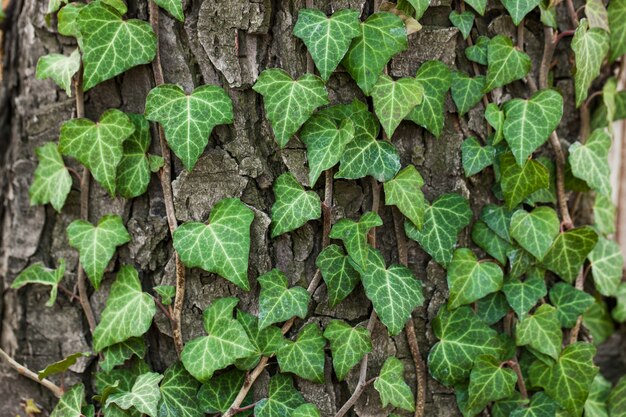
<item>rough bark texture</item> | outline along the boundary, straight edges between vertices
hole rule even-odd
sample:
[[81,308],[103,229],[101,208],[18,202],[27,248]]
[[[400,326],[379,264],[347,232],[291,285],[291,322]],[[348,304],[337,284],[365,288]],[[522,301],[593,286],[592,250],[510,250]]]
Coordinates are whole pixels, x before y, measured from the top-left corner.
[[[162,12],[160,40],[165,81],[180,84],[188,91],[207,82],[224,86],[234,101],[235,124],[216,129],[203,156],[191,172],[184,171],[179,161],[175,161],[173,184],[177,220],[205,220],[213,204],[224,197],[239,197],[255,210],[249,275],[253,278],[275,267],[282,269],[294,284],[306,285],[315,273],[314,261],[320,250],[321,223],[313,222],[295,232],[270,240],[268,232],[273,180],[288,168],[304,185],[308,183],[303,145],[295,139],[282,152],[277,148],[269,125],[263,115],[261,98],[250,89],[262,69],[279,66],[294,76],[306,72],[306,49],[292,34],[298,10],[304,6],[304,0],[185,0],[186,23],[180,24]],[[75,103],[49,81],[36,81],[34,76],[37,59],[48,52],[70,52],[75,46],[73,40],[58,35],[44,20],[47,2],[39,0],[13,0],[9,6],[5,40],[4,80],[0,92],[0,192],[4,200],[0,208],[0,290],[1,346],[19,361],[36,370],[71,353],[89,350],[89,331],[78,304],[61,294],[55,307],[45,308],[46,289],[34,286],[16,292],[8,289],[16,274],[36,260],[52,265],[61,257],[69,261],[65,286],[73,288],[78,254],[68,246],[65,230],[68,224],[79,216],[79,192],[73,189],[62,214],[55,213],[51,207],[29,206],[28,191],[36,165],[34,149],[46,142],[57,140],[61,123],[73,116]],[[101,289],[90,297],[97,317],[102,311],[112,276],[121,264],[133,264],[140,270],[145,289],[174,282],[174,261],[160,185],[155,176],[146,195],[132,201],[111,198],[97,185],[91,187],[90,221],[110,212],[123,216],[133,241],[119,250]],[[467,120],[459,120],[449,97],[444,131],[439,141],[412,123],[403,123],[393,138],[404,164],[415,164],[426,181],[425,194],[430,199],[452,190],[471,198],[476,214],[491,197],[490,174],[466,180],[461,169],[460,142],[470,134],[486,135],[482,104],[470,112]],[[434,0],[421,22],[425,28],[410,37],[409,49],[392,60],[389,71],[392,76],[412,76],[423,61],[435,59],[472,74],[472,68],[464,58],[465,41],[449,23],[450,0]],[[150,66],[141,66],[98,86],[87,94],[86,116],[95,120],[109,107],[142,114],[147,93],[154,86]],[[240,296],[242,308],[255,313],[258,286],[252,278],[252,291],[244,293],[218,276],[189,269],[182,329],[186,340],[201,334],[201,311],[216,297],[232,295]],[[448,295],[444,271],[412,242],[408,242],[409,263],[416,276],[424,282],[426,305],[414,313],[414,322],[424,361],[434,338],[428,324]],[[17,415],[22,399],[32,398],[49,413],[55,401],[49,393],[0,364],[0,416]],[[355,323],[367,321],[371,307],[361,288],[333,310],[329,310],[323,285],[313,296],[315,301],[309,321],[324,323],[336,317]],[[357,366],[345,385],[334,382],[329,366],[325,385],[296,381],[306,398],[319,406],[324,416],[332,416],[348,397],[359,375]],[[357,217],[371,205],[369,181],[335,181],[333,219]],[[414,370],[404,333],[391,339],[380,323],[373,332],[374,351],[370,358],[369,377],[376,375],[388,354],[406,360],[406,381],[415,381]],[[148,360],[156,370],[164,370],[176,357],[168,321],[159,310],[154,327],[148,335],[149,347]],[[560,137],[567,141],[575,140],[578,125],[569,64],[562,55],[554,77],[565,96],[566,107]],[[428,379],[426,416],[458,416],[452,391]],[[516,38],[516,29],[499,4],[491,3],[485,18],[477,19],[478,32],[490,36],[500,33]],[[379,227],[377,239],[387,262],[398,262],[391,209],[383,207],[380,213],[387,227]],[[333,75],[328,86],[333,102],[345,102],[363,95],[345,72]],[[543,32],[537,11],[527,21],[525,41],[536,70],[542,54]],[[372,12],[373,2],[364,0],[316,0],[313,5],[327,12],[349,7],[359,9],[366,15]],[[379,406],[378,394],[369,386],[353,411],[362,417],[387,415]],[[89,384],[96,362],[78,362],[65,384],[80,380]],[[129,0],[129,15],[147,20],[146,0]],[[265,389],[268,374],[255,384],[260,396]],[[511,91],[524,96],[527,87],[517,82]],[[495,91],[496,100],[507,99],[508,92]],[[460,237],[463,245],[471,244],[467,231]],[[299,319],[294,330],[306,324]],[[315,188],[323,193],[321,180]],[[609,360],[623,363],[624,357]]]

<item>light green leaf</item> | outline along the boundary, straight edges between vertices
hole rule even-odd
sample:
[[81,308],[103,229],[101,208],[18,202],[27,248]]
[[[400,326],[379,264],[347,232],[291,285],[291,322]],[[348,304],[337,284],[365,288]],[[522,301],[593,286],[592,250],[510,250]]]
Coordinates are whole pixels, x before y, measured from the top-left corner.
[[325,328],[323,335],[329,342],[333,361],[333,367],[339,381],[343,381],[347,376],[350,370],[361,361],[362,358],[372,350],[372,346],[370,334],[366,328],[358,326],[353,328],[348,324],[340,320],[332,320]]
[[37,376],[40,381],[52,375],[60,374],[65,372],[72,366],[76,363],[79,358],[83,358],[91,356],[91,352],[79,352],[70,355],[61,360],[48,365],[42,370],[37,373]]
[[124,341],[132,337],[139,337],[148,331],[156,311],[155,302],[149,294],[142,292],[141,285],[137,272],[133,266],[123,265],[118,273],[109,293],[104,310],[101,315],[100,320],[93,334],[93,345],[94,351],[99,352],[105,348]]
[[413,394],[410,388],[404,380],[404,366],[402,362],[394,356],[390,356],[385,362],[378,377],[374,383],[374,388],[379,392],[383,408],[389,404],[408,411],[415,411],[415,403]]
[[593,209],[595,226],[599,232],[605,235],[615,234],[616,226],[617,209],[610,197],[596,192],[594,205]]
[[424,89],[420,81],[414,78],[401,78],[395,81],[386,75],[381,75],[378,79],[377,83],[371,88],[371,95],[373,99],[374,109],[388,137],[391,138],[402,120],[412,111],[414,107],[421,103],[424,95]]
[[322,333],[317,324],[311,323],[304,327],[298,335],[296,341],[285,340],[284,345],[276,351],[276,355],[278,363],[282,372],[290,372],[295,374],[302,378],[318,383],[324,383],[324,370],[325,356],[324,349],[326,345],[326,341],[323,337]]
[[533,395],[529,408],[518,408],[510,414],[510,417],[556,417],[558,407],[554,400],[552,399],[543,392],[538,392]]
[[116,188],[119,194],[125,198],[130,199],[141,195],[145,193],[149,184],[151,171],[149,158],[146,154],[152,140],[150,132],[150,127],[146,119],[142,115],[132,114],[127,114],[135,127],[134,133],[123,142],[123,153],[117,169]]
[[424,225],[420,231],[411,223],[405,221],[405,231],[408,237],[418,242],[424,250],[432,256],[435,261],[444,266],[448,264],[452,258],[458,235],[470,222],[472,217],[472,213],[467,200],[459,194],[449,193],[441,196],[437,199],[426,209],[424,217]]
[[85,401],[85,388],[82,383],[75,385],[65,392],[55,407],[50,416],[51,417],[82,417],[82,407]]
[[604,378],[601,374],[597,374],[592,383],[588,397],[584,405],[584,415],[587,417],[609,417],[607,406],[607,401],[612,387],[611,383]]
[[342,63],[361,89],[366,95],[370,94],[385,66],[392,57],[407,48],[408,44],[406,30],[404,23],[397,15],[387,12],[378,12],[369,16],[360,26],[359,35],[353,39],[349,49]]
[[301,9],[298,13],[298,19],[294,28],[294,35],[303,40],[324,82],[328,80],[347,52],[353,38],[359,36],[360,30],[360,15],[358,11],[350,9],[339,10],[329,17],[317,9]]
[[331,244],[320,253],[316,260],[316,266],[319,268],[327,288],[329,306],[333,308],[348,296],[354,289],[358,283],[360,278],[358,273],[349,262],[349,258],[339,246]]
[[501,361],[492,356],[482,355],[477,358],[471,371],[468,389],[468,401],[466,407],[471,413],[478,412],[484,409],[490,402],[507,398],[513,395],[517,378],[516,374],[512,369],[501,366]]
[[199,157],[203,152],[207,144],[212,131],[215,126],[223,124],[229,124],[233,122],[233,112],[232,101],[228,95],[222,88],[212,85],[206,85],[196,88],[190,95],[186,94],[180,86],[168,84],[158,86],[151,90],[146,99],[145,115],[148,120],[159,122],[163,127],[168,144],[173,151],[182,161],[185,167],[189,170],[193,169]]
[[507,102],[503,107],[505,118],[503,134],[518,164],[523,165],[532,153],[544,143],[560,122],[563,112],[563,98],[557,91],[548,89],[537,92],[529,100],[514,99]]
[[525,16],[537,6],[538,6],[541,0],[502,0],[502,3],[506,9],[509,13],[515,25],[518,26]]
[[609,395],[608,402],[609,415],[612,417],[619,417],[623,416],[626,412],[626,376],[622,376]]
[[475,42],[476,43],[472,46],[465,48],[465,55],[468,60],[478,63],[482,65],[487,65],[488,43],[489,45],[490,38],[483,36],[479,36]]
[[469,36],[474,23],[474,15],[471,11],[467,11],[460,13],[454,10],[450,13],[449,18],[450,22],[460,31],[463,36],[463,39],[467,39]]
[[166,306],[171,305],[175,297],[176,293],[176,287],[172,285],[161,285],[153,287],[155,292],[159,295],[161,299],[161,303]]
[[562,327],[567,328],[573,328],[578,318],[594,301],[593,297],[588,293],[581,291],[566,283],[560,282],[554,285],[550,291],[550,302],[557,308],[557,315]]
[[609,60],[612,62],[626,53],[626,0],[615,0],[610,2],[608,9],[609,28],[611,28],[610,45],[610,51]]
[[306,402],[301,394],[294,388],[292,378],[287,375],[278,373],[270,379],[269,388],[269,397],[261,400],[257,402],[254,408],[254,413],[256,417],[281,417],[290,416],[300,406]]
[[132,407],[138,411],[151,417],[157,417],[157,406],[161,396],[159,388],[159,382],[163,379],[163,375],[152,372],[139,375],[130,392],[115,393],[106,400],[106,405],[115,404],[126,411]]
[[538,162],[533,160],[528,160],[524,162],[522,166],[518,165],[512,153],[506,153],[500,157],[501,184],[502,190],[506,203],[506,208],[511,210],[523,201],[527,197],[536,191],[549,187],[549,173],[545,166]]
[[[61,8],[62,4],[66,4],[68,0],[48,0],[47,14],[51,14],[56,12]],[[2,10],[2,7],[0,7],[0,10]]]
[[[608,125],[612,124],[615,118],[615,115],[617,111],[617,81],[615,77],[610,77],[605,83],[602,89],[602,102],[606,109],[606,120]],[[602,2],[600,0],[600,4],[604,7]],[[596,2],[599,0],[589,0]]]
[[318,408],[314,405],[309,403],[305,403],[307,404],[302,404],[302,405],[295,409],[292,416],[295,417],[320,417],[320,412]]
[[493,325],[499,321],[509,312],[510,308],[504,295],[500,292],[496,292],[488,295],[476,302],[476,314],[480,319],[489,325]]
[[76,20],[76,24],[82,39],[84,74],[83,87],[85,91],[104,81],[123,73],[127,70],[138,65],[150,63],[155,57],[157,46],[156,37],[149,23],[138,19],[123,20],[121,14],[112,7],[98,1],[92,2],[85,7],[81,9]]
[[307,158],[309,165],[309,183],[312,188],[314,186],[322,172],[335,166],[339,161],[347,144],[354,139],[355,130],[353,122],[349,119],[345,119],[338,124],[330,117],[320,114],[316,114],[309,119],[304,125],[300,133],[300,139],[307,147]]
[[102,280],[104,271],[114,255],[117,247],[129,242],[131,238],[120,217],[116,215],[106,215],[101,218],[96,227],[84,220],[75,220],[67,227],[67,234],[70,246],[78,250],[81,266],[85,271],[93,286],[98,289]]
[[611,315],[606,304],[603,300],[596,300],[583,314],[583,325],[588,330],[595,345],[598,345],[606,341],[615,331],[615,329]]
[[477,76],[473,78],[462,72],[457,71],[453,73],[451,87],[451,96],[457,108],[459,116],[463,115],[479,103],[483,96],[483,92],[486,80],[484,76]]
[[155,3],[167,11],[175,18],[182,23],[185,20],[183,10],[182,4],[182,0],[155,0]]
[[367,235],[370,229],[383,225],[382,220],[378,214],[374,212],[367,212],[362,216],[358,222],[348,219],[341,219],[333,226],[329,235],[330,239],[337,239],[342,240],[346,249],[348,254],[357,265],[365,266],[370,253],[367,239]]
[[235,364],[239,369],[251,369],[255,367],[262,356],[271,356],[275,353],[277,349],[283,345],[283,337],[280,329],[275,326],[269,326],[262,329],[259,326],[259,321],[257,317],[240,310],[237,313],[237,320],[243,327],[255,351],[253,355],[237,360]]
[[574,176],[583,180],[592,188],[602,194],[609,196],[611,195],[610,170],[608,160],[609,153],[611,146],[611,137],[605,129],[595,129],[585,143],[576,142],[570,146],[569,151],[570,151],[569,160],[571,167]]
[[369,254],[364,264],[358,265],[353,261],[353,265],[359,272],[367,296],[372,302],[374,309],[378,315],[380,320],[387,328],[391,335],[396,335],[401,332],[414,309],[422,305],[424,301],[421,284],[407,267],[395,264],[386,269],[384,260],[380,252],[372,248],[368,248]]
[[502,290],[509,304],[517,314],[520,319],[523,319],[530,310],[536,305],[539,300],[547,294],[545,282],[542,274],[534,274],[523,281],[516,279],[510,279],[506,280]]
[[602,29],[596,28],[589,29],[589,25],[586,19],[581,19],[577,29],[572,40],[571,47],[574,52],[575,58],[575,71],[574,76],[575,84],[576,106],[580,107],[587,97],[589,88],[595,78],[599,76],[602,64],[609,50],[610,38],[609,34]]
[[254,355],[254,349],[242,325],[232,317],[233,311],[238,302],[238,298],[230,297],[215,299],[203,313],[204,329],[208,335],[196,338],[186,343],[181,354],[182,363],[189,373],[202,382],[208,381],[216,370],[222,369],[232,364],[238,359]]
[[524,210],[519,210],[514,213],[511,222],[510,234],[520,245],[523,248],[532,254],[536,258],[541,261],[550,248],[554,240],[560,232],[560,222],[557,214],[554,209],[544,206],[535,208],[530,214]]
[[421,188],[424,184],[423,178],[413,165],[409,165],[398,173],[395,178],[384,183],[385,201],[385,205],[395,205],[400,211],[405,216],[419,229],[422,227],[424,218],[425,204],[425,199]]
[[497,260],[504,266],[507,262],[507,255],[513,250],[513,246],[499,236],[482,221],[480,220],[473,223],[471,235],[473,241],[488,254]]
[[58,291],[58,286],[65,274],[66,265],[64,259],[59,259],[57,269],[51,269],[46,267],[40,262],[31,265],[22,271],[15,279],[11,285],[11,289],[18,289],[28,284],[36,284],[47,285],[51,287],[50,292],[50,296],[45,305],[49,307],[53,306],[56,300]]
[[487,0],[470,0],[466,2],[466,3],[470,5],[479,15],[483,16],[486,9],[487,4]]
[[[246,373],[236,369],[231,369],[212,378],[201,386],[200,390],[198,391],[197,396],[199,402],[198,406],[204,413],[211,414],[224,413],[229,409],[244,383]],[[242,402],[242,406],[248,406],[251,402],[252,392],[250,392]]]
[[623,272],[624,262],[620,246],[614,241],[601,237],[592,251],[589,253],[588,258],[591,263],[593,280],[596,288],[602,295],[609,296],[614,296],[621,281]]
[[486,81],[483,91],[488,92],[495,88],[503,86],[520,79],[524,78],[531,69],[531,61],[528,55],[523,52],[519,51],[514,47],[511,39],[502,35],[497,35],[491,39],[488,45],[488,65]]
[[546,267],[558,275],[566,282],[572,283],[578,274],[579,270],[588,254],[592,251],[598,241],[598,236],[594,230],[588,226],[584,226],[559,234],[545,257],[543,262]]
[[585,15],[589,24],[589,28],[596,28],[601,29],[609,33],[610,31],[608,13],[606,8],[602,0],[586,0],[585,5]]
[[36,78],[40,80],[50,78],[59,86],[65,90],[67,96],[72,97],[72,78],[79,70],[81,63],[81,58],[79,50],[77,49],[71,53],[69,57],[61,54],[51,54],[40,57],[37,64],[36,73]]
[[615,296],[617,300],[617,304],[612,311],[612,315],[615,320],[620,323],[626,322],[626,282],[622,282],[618,287]]
[[160,386],[161,398],[158,408],[158,417],[204,417],[204,414],[200,408],[198,401],[197,395],[200,384],[188,373],[180,362],[176,362],[165,371],[164,377]]
[[102,350],[102,354],[105,358],[99,361],[99,365],[104,372],[109,372],[117,366],[122,365],[133,356],[137,356],[138,358],[143,359],[146,352],[146,346],[142,337],[133,337],[118,343],[114,344]]
[[493,103],[489,103],[485,110],[485,118],[488,122],[495,130],[493,138],[491,144],[494,145],[498,144],[504,137],[505,113],[504,111],[500,109],[497,105]]
[[480,299],[489,294],[501,290],[503,283],[503,271],[495,262],[479,262],[473,252],[469,249],[462,248],[455,250],[451,261],[448,266],[447,279],[450,294],[448,302],[449,309],[453,309],[465,304],[470,304]]
[[321,215],[321,204],[319,196],[313,191],[305,191],[296,179],[293,174],[287,172],[278,177],[274,184],[273,188],[276,200],[272,206],[271,212],[272,224],[272,238],[284,233],[295,230],[307,223],[310,220],[320,219]]
[[78,42],[79,47],[82,46],[82,39],[77,24],[78,13],[87,5],[83,3],[69,3],[62,8],[57,15],[58,24],[57,25],[58,32],[62,35],[76,38]]
[[199,267],[206,271],[215,273],[230,281],[244,290],[250,290],[247,273],[250,248],[250,227],[254,218],[254,212],[238,199],[227,198],[220,201],[212,208],[208,225],[200,222],[187,222],[178,227],[173,236],[173,245],[185,265],[190,268]]
[[556,309],[552,306],[548,304],[542,304],[534,313],[527,316],[520,320],[516,328],[516,342],[518,346],[529,346],[535,350],[551,357],[557,359],[561,351],[562,337],[563,337]]
[[461,146],[463,169],[464,167],[465,176],[469,177],[476,174],[494,163],[496,151],[492,146],[482,146],[476,137],[472,136],[463,141]]
[[112,197],[115,193],[116,169],[123,156],[123,142],[133,134],[135,128],[130,118],[122,112],[116,109],[110,109],[105,112],[97,124],[87,119],[73,119],[64,123],[61,128],[59,143],[59,150],[61,154],[71,156],[75,158],[90,170],[95,180],[107,190]]
[[259,297],[259,328],[264,329],[272,324],[286,321],[295,316],[305,319],[308,311],[308,304],[310,300],[310,294],[303,288],[299,286],[288,288],[289,282],[283,273],[279,269],[274,269],[260,276],[257,280],[261,287],[261,291]]
[[328,94],[323,81],[317,76],[310,74],[305,74],[295,81],[291,76],[281,69],[272,68],[263,71],[253,87],[255,91],[263,96],[266,115],[270,121],[274,132],[276,141],[280,148],[284,148],[291,138],[313,113],[316,108],[329,103]]

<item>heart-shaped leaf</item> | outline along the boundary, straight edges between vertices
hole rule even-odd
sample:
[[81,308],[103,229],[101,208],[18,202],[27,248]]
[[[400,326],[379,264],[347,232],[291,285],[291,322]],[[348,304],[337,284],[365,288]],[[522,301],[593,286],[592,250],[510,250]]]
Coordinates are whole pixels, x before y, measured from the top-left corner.
[[274,269],[269,272],[260,276],[257,280],[261,287],[261,291],[259,297],[259,328],[264,329],[272,324],[286,321],[295,316],[305,319],[308,311],[308,304],[310,300],[310,294],[303,288],[298,286],[296,287],[288,288],[289,282],[283,273],[277,269]]
[[585,226],[570,230],[560,234],[556,238],[549,251],[544,258],[543,262],[546,267],[561,277],[565,282],[572,283],[578,274],[579,270],[587,256],[594,248],[598,240],[598,235],[591,227]]
[[176,362],[166,370],[160,386],[161,398],[158,408],[158,417],[203,417],[204,415],[199,406],[197,395],[200,384],[188,373],[180,362]]
[[82,407],[85,401],[85,386],[81,383],[73,386],[66,392],[62,396],[49,417],[82,417]]
[[37,205],[50,203],[57,212],[61,211],[68,195],[71,190],[72,180],[68,169],[67,169],[55,143],[48,143],[36,149],[36,153],[39,163],[35,171],[33,181],[29,189],[29,194],[31,205]]
[[597,28],[590,28],[587,19],[581,19],[578,27],[571,42],[571,47],[574,52],[576,69],[574,74],[576,103],[577,108],[583,104],[588,94],[588,90],[592,83],[600,74],[602,64],[609,50],[610,42],[610,36],[605,30]]
[[543,304],[532,314],[527,316],[519,321],[516,328],[516,342],[518,346],[523,346],[527,345],[535,350],[551,357],[557,359],[561,351],[562,335],[561,326],[558,318],[556,309],[552,306],[548,304]]
[[67,96],[72,97],[72,77],[80,70],[81,60],[80,51],[76,49],[68,56],[60,54],[51,54],[43,56],[38,60],[36,71],[36,79],[42,79],[51,78],[56,84],[65,90]]
[[255,351],[251,356],[237,360],[235,364],[240,369],[253,369],[257,364],[262,356],[272,356],[283,344],[284,340],[280,329],[275,326],[269,326],[262,329],[259,326],[259,318],[240,310],[237,313],[237,320],[243,327]]
[[[226,412],[230,407],[240,391],[245,379],[245,373],[237,369],[231,369],[213,377],[208,381],[202,385],[200,389],[197,393],[198,406],[205,414],[214,414]],[[242,407],[252,404],[252,391],[242,401]]]
[[475,106],[480,101],[484,94],[483,92],[486,80],[484,76],[477,76],[473,78],[462,72],[457,71],[453,73],[451,88],[451,96],[457,108],[459,116],[462,116]]
[[332,320],[326,327],[324,331],[323,336],[329,341],[332,354],[333,366],[336,375],[339,381],[343,381],[347,376],[351,369],[360,362],[364,356],[372,350],[371,336],[366,328],[358,326],[354,327],[340,320]]
[[421,103],[423,97],[424,89],[420,82],[414,78],[402,78],[395,81],[386,75],[381,75],[378,79],[377,83],[372,87],[371,94],[373,100],[375,112],[381,122],[385,132],[390,139],[402,120],[412,111],[415,106]]
[[449,16],[450,22],[460,31],[463,36],[463,39],[467,39],[470,34],[472,28],[474,23],[474,15],[471,11],[467,11],[460,13],[456,11],[452,11]]
[[126,340],[103,349],[101,352],[105,359],[99,361],[99,365],[104,372],[109,372],[117,366],[122,365],[133,356],[137,356],[138,358],[143,359],[146,352],[146,346],[142,337],[133,337]]
[[285,340],[283,346],[277,350],[276,355],[278,363],[282,372],[290,372],[302,378],[318,383],[324,383],[324,370],[325,356],[324,349],[327,341],[323,338],[322,333],[317,324],[311,323],[304,327],[297,337],[296,341]]
[[501,238],[507,242],[511,243],[512,241],[509,230],[512,216],[514,212],[505,208],[504,206],[491,204],[488,204],[483,207],[480,218],[485,224]]
[[268,398],[264,398],[257,402],[254,408],[254,414],[258,417],[277,417],[290,416],[297,408],[305,403],[305,401],[301,394],[294,388],[292,378],[287,375],[279,373],[270,378],[269,389],[269,393]]
[[360,278],[358,273],[349,262],[349,258],[339,246],[332,244],[325,248],[319,255],[316,260],[316,266],[319,268],[327,288],[329,306],[332,308],[347,297],[354,289],[358,283]]
[[382,220],[378,214],[374,212],[367,212],[362,216],[358,222],[348,219],[341,219],[333,226],[329,235],[330,238],[342,240],[349,256],[357,265],[365,266],[367,259],[370,254],[369,247],[367,240],[367,235],[370,229],[383,225]]
[[531,60],[527,54],[516,49],[513,45],[512,40],[508,37],[501,35],[497,35],[490,40],[488,46],[488,65],[486,81],[483,91],[488,92],[498,87],[501,87],[514,81],[524,78],[531,69]]
[[396,356],[391,356],[385,361],[378,377],[374,382],[374,388],[379,392],[383,408],[390,404],[394,406],[411,412],[415,410],[415,403],[413,394],[410,388],[404,380],[404,365]]
[[619,1],[614,1],[609,4],[607,9],[608,13],[609,25],[611,29],[610,42],[610,51],[609,60],[612,62],[626,53],[626,1],[618,0]]
[[511,412],[510,417],[551,417],[557,415],[558,406],[555,401],[543,392],[538,392],[533,395],[529,407],[520,407]]
[[395,178],[384,183],[385,199],[385,205],[396,205],[401,213],[405,216],[419,229],[422,227],[424,218],[425,204],[425,199],[421,189],[424,184],[424,180],[417,170],[413,165],[409,165],[398,173]]
[[448,303],[450,310],[465,304],[470,304],[489,294],[501,290],[503,283],[503,271],[495,262],[479,262],[473,252],[469,249],[462,248],[455,251],[451,261],[448,266],[447,280],[450,293]]
[[163,375],[153,372],[149,372],[139,376],[133,386],[130,392],[124,392],[112,394],[106,401],[107,406],[115,404],[123,410],[129,410],[131,407],[143,414],[153,417],[157,417],[157,408],[161,395],[159,388],[159,382],[163,379]]
[[572,328],[576,324],[578,317],[584,313],[594,302],[593,296],[583,291],[578,290],[571,285],[561,282],[554,284],[550,291],[550,301],[556,308],[558,317],[562,327],[567,328]]
[[543,274],[535,273],[530,276],[524,281],[517,279],[509,279],[505,281],[502,290],[509,304],[517,314],[520,319],[523,319],[530,310],[537,304],[539,300],[547,294],[547,291]]
[[508,255],[513,249],[513,246],[499,236],[482,221],[480,220],[475,222],[472,228],[471,236],[473,241],[490,255],[504,265],[507,263]]
[[305,191],[296,179],[293,174],[287,172],[278,177],[274,184],[273,188],[276,199],[271,209],[272,227],[272,237],[297,229],[302,226],[310,220],[320,219],[321,213],[321,204],[319,196],[313,191]]
[[624,261],[621,249],[617,242],[600,237],[593,250],[589,253],[588,258],[591,263],[593,280],[596,288],[602,295],[609,296],[614,296],[622,279]]
[[475,44],[465,49],[465,55],[468,60],[478,63],[482,65],[487,65],[488,43],[489,45],[490,38],[483,36],[479,36],[475,42]]
[[537,7],[542,0],[502,0],[502,3],[509,13],[515,25],[518,26],[525,16],[536,7]]
[[559,233],[560,229],[560,224],[558,216],[552,208],[543,206],[535,209],[529,213],[524,210],[519,210],[512,215],[510,232],[511,236],[526,250],[541,261],[550,248],[554,240]]
[[463,141],[461,146],[462,156],[462,162],[466,178],[476,174],[494,163],[496,152],[492,146],[481,146],[481,144],[476,137],[472,136]]
[[482,355],[477,358],[471,371],[468,389],[468,400],[466,405],[466,409],[471,410],[472,414],[482,411],[487,405],[493,401],[507,398],[512,396],[515,390],[515,385],[517,381],[516,373],[512,369],[501,366],[501,361],[492,356]]
[[506,207],[511,210],[526,199],[530,195],[536,191],[549,187],[549,173],[545,166],[538,162],[533,160],[528,160],[524,162],[522,166],[518,165],[512,153],[506,153],[500,158],[501,186],[506,203]]
[[492,325],[499,321],[509,312],[510,308],[504,295],[500,292],[496,292],[488,295],[476,302],[476,313],[479,318],[487,324]]
[[480,15],[483,16],[487,5],[487,0],[470,0],[466,2]]
[[134,133],[123,142],[123,153],[117,169],[116,189],[119,194],[128,199],[136,197],[145,193],[149,184],[151,171],[150,162],[151,156],[147,155],[152,139],[150,132],[150,127],[147,121],[142,115],[132,114],[127,114],[135,127]]
[[603,195],[610,196],[611,192],[610,169],[608,159],[612,142],[611,137],[605,129],[595,129],[585,143],[576,142],[569,147],[569,158],[572,174],[576,177],[585,181],[589,186]]
[[184,22],[185,19],[184,16],[182,4],[182,0],[155,0],[155,3],[167,11],[180,22]]

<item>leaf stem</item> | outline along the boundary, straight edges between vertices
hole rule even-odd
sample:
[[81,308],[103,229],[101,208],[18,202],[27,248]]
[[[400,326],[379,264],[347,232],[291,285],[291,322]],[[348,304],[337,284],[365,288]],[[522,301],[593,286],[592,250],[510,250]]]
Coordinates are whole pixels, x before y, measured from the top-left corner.
[[528,394],[527,390],[521,369],[516,355],[513,359],[508,361],[507,364],[511,369],[513,369],[517,376],[517,384],[523,399],[525,400],[528,399]]
[[21,375],[26,377],[39,384],[51,391],[58,399],[63,395],[64,391],[63,389],[47,379],[40,380],[37,374],[24,366],[20,364],[7,354],[4,350],[0,348],[0,357],[6,361],[9,365],[12,368],[16,371]]

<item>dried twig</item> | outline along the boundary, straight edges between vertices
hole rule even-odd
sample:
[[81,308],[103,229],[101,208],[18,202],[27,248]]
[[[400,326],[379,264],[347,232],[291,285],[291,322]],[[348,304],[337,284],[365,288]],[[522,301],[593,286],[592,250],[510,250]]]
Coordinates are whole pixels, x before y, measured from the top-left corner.
[[49,390],[58,398],[59,398],[63,395],[64,391],[63,389],[47,379],[40,380],[37,374],[24,366],[20,364],[16,361],[3,350],[0,347],[0,357],[4,359],[9,365],[21,375],[22,375],[41,385]]

